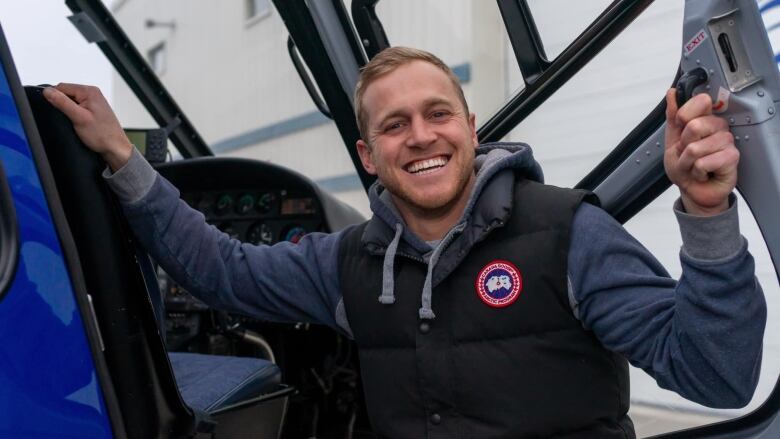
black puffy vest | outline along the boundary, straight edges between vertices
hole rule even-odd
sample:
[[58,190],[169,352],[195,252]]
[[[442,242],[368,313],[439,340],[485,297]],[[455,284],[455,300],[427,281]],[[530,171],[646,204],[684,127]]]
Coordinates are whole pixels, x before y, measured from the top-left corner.
[[[399,255],[395,261],[395,304],[385,306],[377,301],[381,290],[383,256],[368,253],[360,239],[366,226],[356,228],[346,236],[340,247],[340,279],[348,321],[357,342],[368,412],[374,430],[384,438],[634,438],[633,426],[627,415],[629,404],[628,364],[623,358],[604,349],[591,332],[585,330],[572,313],[567,294],[567,258],[573,214],[585,196],[584,192],[557,188],[522,180],[515,184],[513,209],[506,225],[489,233],[486,239],[476,244],[451,274],[434,286],[432,306],[437,318],[429,322],[419,320],[418,313],[427,266],[421,262]],[[497,260],[510,261],[521,272],[522,289],[513,304],[502,308],[490,307],[478,297],[475,282],[482,268]]]

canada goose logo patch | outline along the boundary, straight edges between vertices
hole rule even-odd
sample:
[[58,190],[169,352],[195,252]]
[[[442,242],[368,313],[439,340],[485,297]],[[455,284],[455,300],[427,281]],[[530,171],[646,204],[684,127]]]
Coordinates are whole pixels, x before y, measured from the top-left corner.
[[501,260],[497,260],[488,264],[480,271],[476,281],[476,285],[477,294],[484,303],[492,307],[499,308],[505,307],[510,305],[518,298],[522,288],[522,278],[520,272],[511,262]]

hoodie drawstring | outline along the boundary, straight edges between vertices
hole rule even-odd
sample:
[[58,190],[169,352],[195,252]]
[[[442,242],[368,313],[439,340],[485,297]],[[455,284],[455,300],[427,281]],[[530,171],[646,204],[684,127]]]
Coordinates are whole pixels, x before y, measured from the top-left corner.
[[394,260],[397,252],[397,248],[403,231],[403,226],[398,222],[395,227],[396,230],[394,238],[388,246],[384,258],[383,267],[382,292],[378,299],[380,303],[387,305],[393,304],[395,301],[394,290]]
[[430,320],[436,318],[431,306],[432,298],[432,278],[433,270],[438,262],[439,258],[454,237],[465,229],[467,223],[463,222],[452,228],[442,239],[432,253],[428,262],[428,269],[423,288],[421,299],[421,307],[419,310],[419,319]]
[[432,275],[433,269],[437,262],[444,246],[444,242],[441,242],[432,253],[428,263],[428,268],[421,297],[421,307],[419,310],[419,318],[422,319],[431,320],[435,318],[435,315],[431,308],[432,294]]
[[[432,253],[428,261],[428,267],[421,297],[421,307],[419,310],[419,319],[430,320],[436,318],[432,308],[432,274],[441,254],[455,235],[463,231],[466,225],[464,222],[451,229],[439,243]],[[383,267],[382,290],[381,294],[378,299],[381,304],[390,305],[395,302],[394,287],[394,261],[397,254],[397,250],[403,231],[403,226],[398,222],[395,227],[395,234],[393,239],[388,246],[384,256]]]

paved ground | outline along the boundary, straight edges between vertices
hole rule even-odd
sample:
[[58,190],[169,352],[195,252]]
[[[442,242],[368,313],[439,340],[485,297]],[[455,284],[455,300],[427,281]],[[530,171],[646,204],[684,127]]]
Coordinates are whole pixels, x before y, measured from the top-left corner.
[[632,404],[629,414],[634,423],[637,435],[637,437],[642,438],[649,437],[660,434],[713,423],[729,419],[730,417],[719,415],[714,415],[689,411],[644,405]]

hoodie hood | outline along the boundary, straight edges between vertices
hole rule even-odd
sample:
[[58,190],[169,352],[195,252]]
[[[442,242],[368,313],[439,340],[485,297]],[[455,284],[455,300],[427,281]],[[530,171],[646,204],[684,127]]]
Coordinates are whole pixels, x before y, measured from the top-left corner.
[[494,228],[503,226],[511,211],[514,180],[519,177],[543,183],[543,176],[541,168],[534,158],[530,147],[522,143],[497,142],[480,145],[476,150],[475,164],[476,180],[465,209],[455,226],[433,247],[409,230],[397,210],[388,191],[377,181],[369,189],[370,207],[374,215],[369,222],[362,237],[362,241],[369,253],[377,255],[384,254],[382,292],[378,299],[384,304],[390,305],[395,302],[394,287],[394,262],[397,255],[427,263],[428,269],[422,295],[421,319],[431,319],[435,317],[431,305],[433,287],[454,269],[473,244],[479,241]]

